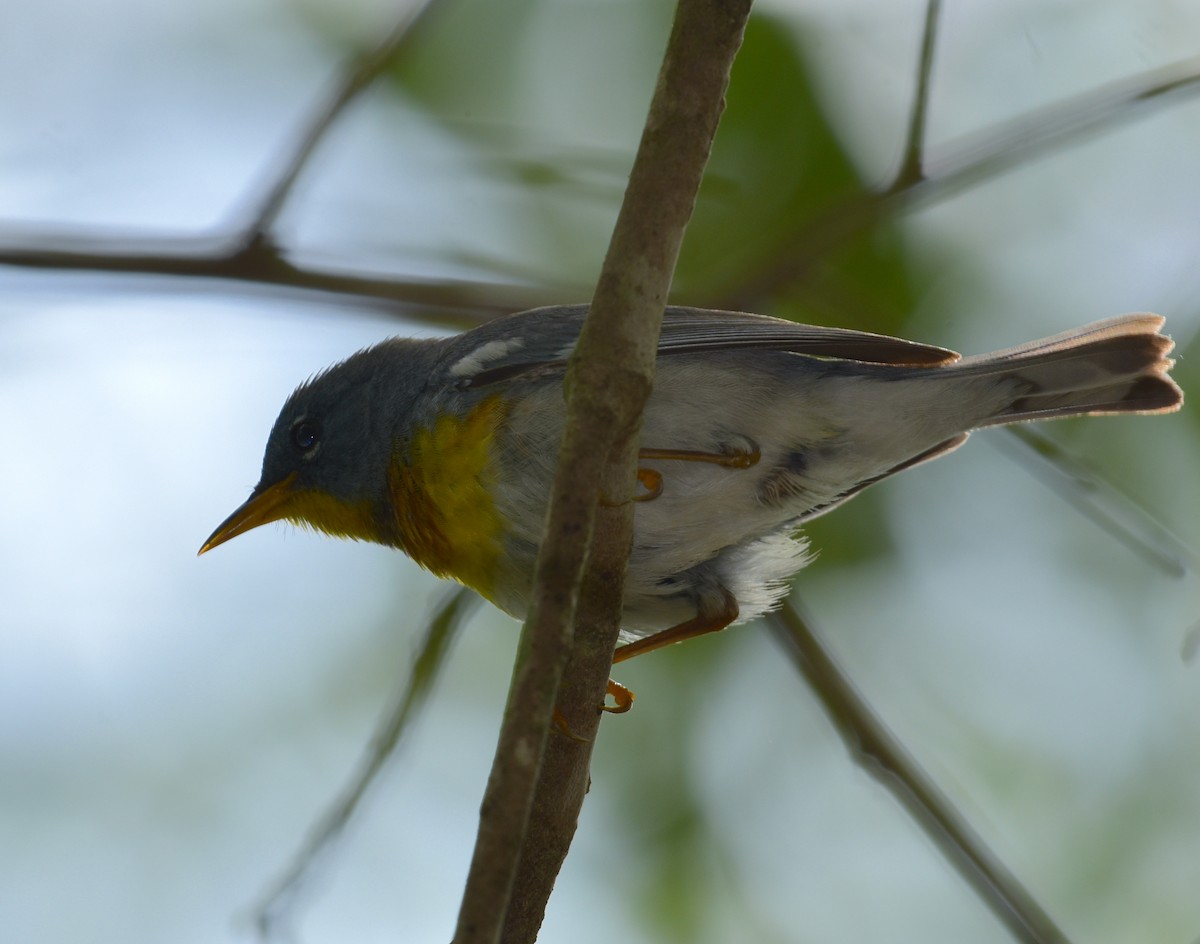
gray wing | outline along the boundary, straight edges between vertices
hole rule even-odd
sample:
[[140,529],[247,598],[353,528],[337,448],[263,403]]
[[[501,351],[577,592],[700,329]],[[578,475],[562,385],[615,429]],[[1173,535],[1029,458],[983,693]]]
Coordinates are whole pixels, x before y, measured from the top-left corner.
[[959,354],[946,349],[881,335],[847,329],[805,325],[761,315],[690,308],[672,307],[666,311],[659,347],[659,356],[681,353],[754,348],[881,364],[913,366],[938,366],[958,360]]
[[[763,315],[671,306],[666,309],[657,356],[748,349],[770,350],[880,364],[912,366],[939,366],[959,360],[959,354],[942,348],[855,330],[804,325]],[[575,344],[589,306],[577,305],[536,309],[493,321],[457,337],[449,346],[441,364],[456,385],[475,389],[537,372],[562,371]]]

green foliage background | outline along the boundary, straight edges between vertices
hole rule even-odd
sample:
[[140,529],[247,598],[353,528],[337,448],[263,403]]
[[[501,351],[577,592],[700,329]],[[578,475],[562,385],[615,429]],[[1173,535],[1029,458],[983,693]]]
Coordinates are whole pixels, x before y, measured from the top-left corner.
[[[285,862],[309,823],[344,780],[408,659],[437,583],[395,554],[264,528],[197,562],[193,550],[254,482],[263,439],[284,395],[310,372],[387,333],[432,331],[420,314],[246,285],[0,268],[0,405],[11,423],[0,534],[0,921],[14,940],[203,941],[237,938],[230,921]],[[1077,513],[1003,452],[993,431],[951,458],[880,487],[808,529],[820,556],[797,585],[860,686],[1058,921],[1080,941],[1173,942],[1195,938],[1200,769],[1197,675],[1178,655],[1199,597],[1194,573],[1175,580]],[[971,352],[1008,345],[1130,309],[1162,310],[1182,348],[1178,376],[1187,390],[1196,378],[1197,106],[1183,100],[932,204],[835,237],[863,188],[886,183],[899,160],[923,13],[918,3],[779,3],[762,4],[736,68],[725,120],[679,269],[676,299],[898,334]],[[640,696],[634,713],[605,721],[580,836],[549,913],[544,941],[1005,941],[1005,935],[879,786],[857,769],[766,634],[751,626],[634,662],[620,675]],[[598,270],[653,81],[671,7],[661,0],[454,0],[389,74],[333,127],[288,205],[278,235],[294,263],[439,281],[501,281],[535,299],[585,300]],[[0,244],[84,229],[118,248],[127,233],[219,231],[269,173],[337,63],[381,37],[395,13],[367,2],[228,2],[148,8],[125,0],[60,17],[10,3],[0,83],[26,91],[0,104]],[[305,901],[304,941],[445,940],[456,910],[516,636],[507,618],[481,611],[456,649],[429,713]],[[934,77],[930,134],[935,152],[962,153],[961,136],[1196,52],[1197,14],[1174,3],[948,4]],[[1174,417],[1062,422],[1049,430],[1187,542],[1197,545],[1197,420],[1191,408]]]

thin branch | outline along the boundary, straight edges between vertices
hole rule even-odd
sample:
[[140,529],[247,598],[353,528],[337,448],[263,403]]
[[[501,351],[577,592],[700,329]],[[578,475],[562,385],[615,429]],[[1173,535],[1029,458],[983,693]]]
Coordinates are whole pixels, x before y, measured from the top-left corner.
[[923,27],[922,46],[918,63],[918,72],[902,164],[888,192],[900,190],[918,183],[925,178],[923,154],[937,29],[940,21],[941,0],[928,0]]
[[1030,158],[1078,141],[1120,122],[1148,116],[1153,109],[1200,94],[1200,58],[1193,58],[1130,79],[1118,81],[1051,106],[1031,115],[995,126],[978,135],[965,137],[944,147],[941,159],[927,160],[927,182],[915,184],[906,198],[910,204],[919,204],[928,199],[942,199],[984,179],[1001,173]]
[[77,234],[41,235],[17,245],[17,239],[0,237],[0,263],[32,269],[90,271],[99,273],[223,280],[276,287],[290,291],[334,294],[377,310],[413,317],[419,315],[424,322],[457,329],[469,328],[504,313],[562,301],[561,294],[552,286],[533,287],[502,283],[408,280],[302,267],[292,264],[281,251],[263,242],[246,248],[233,245],[227,237],[139,238],[121,244],[117,239],[90,240]]
[[1083,94],[941,147],[942,157],[931,157],[927,148],[924,159],[924,176],[899,187],[866,192],[799,224],[793,236],[780,242],[773,259],[767,260],[758,273],[744,280],[722,306],[756,311],[762,301],[781,291],[810,269],[814,258],[820,258],[880,220],[945,200],[966,188],[1003,173],[1040,154],[1061,147],[1122,122],[1149,115],[1153,108],[1200,94],[1200,58],[1194,58]]
[[1167,576],[1179,578],[1198,572],[1196,554],[1135,499],[1118,488],[1099,470],[1084,458],[1072,452],[1042,432],[1027,425],[1005,427],[1005,435],[988,437],[989,442],[1020,461],[1043,483],[1132,552],[1147,560]]
[[[686,224],[690,217],[723,106],[729,72],[749,14],[751,0],[680,0],[647,121],[592,305],[569,368],[567,421],[535,576],[533,604],[524,629],[497,752],[481,812],[479,833],[455,936],[455,944],[525,944],[536,939],[548,895],[568,849],[588,780],[588,765],[622,613],[623,578],[633,534],[633,495],[641,412],[649,396],[661,319]],[[580,739],[548,738],[555,703]],[[531,820],[536,792],[540,815]]]
[[249,196],[245,222],[228,232],[205,236],[164,236],[141,234],[126,238],[94,238],[78,232],[47,232],[0,235],[0,264],[35,268],[236,280],[299,290],[326,292],[419,309],[428,322],[462,329],[507,312],[562,300],[547,286],[538,291],[505,284],[416,281],[315,269],[292,264],[269,234],[304,167],[331,126],[416,36],[419,27],[429,21],[437,0],[423,0],[409,7],[383,41],[346,64],[258,197]]
[[315,149],[335,120],[343,115],[351,101],[372,84],[408,43],[436,5],[435,0],[423,0],[407,10],[391,31],[375,48],[364,53],[348,64],[328,91],[324,101],[314,110],[296,143],[277,171],[273,182],[269,183],[243,227],[239,241],[243,247],[251,247],[261,243],[271,244],[270,232],[292,189]]
[[787,607],[768,616],[771,630],[819,699],[853,757],[866,770],[887,787],[981,899],[1022,944],[1069,944],[1069,939],[993,852],[865,701],[811,629],[807,616],[799,614],[799,604],[794,593]]
[[476,609],[481,598],[463,587],[448,592],[433,614],[409,671],[407,680],[391,708],[381,721],[353,778],[340,797],[313,826],[288,867],[252,909],[251,917],[261,940],[272,940],[287,936],[299,895],[319,858],[327,853],[350,821],[367,791],[387,761],[394,756],[404,734],[422,710],[443,667],[450,648],[462,625]]
[[[1193,59],[1057,104],[1037,113],[942,147],[938,160],[924,159],[924,177],[899,188],[864,194],[814,219],[801,222],[795,233],[756,275],[746,279],[731,296],[712,305],[753,310],[809,268],[812,261],[885,217],[949,198],[966,187],[998,175],[1040,153],[1149,113],[1151,108],[1200,94],[1200,60]],[[0,265],[45,269],[228,279],[393,303],[408,308],[465,309],[471,324],[480,316],[563,301],[550,287],[536,291],[502,284],[436,283],[323,271],[294,265],[272,248],[261,243],[247,247],[240,232],[211,238],[193,237],[141,236],[134,241],[92,238],[82,232],[23,230],[17,223],[0,224]],[[452,324],[444,314],[431,322]]]

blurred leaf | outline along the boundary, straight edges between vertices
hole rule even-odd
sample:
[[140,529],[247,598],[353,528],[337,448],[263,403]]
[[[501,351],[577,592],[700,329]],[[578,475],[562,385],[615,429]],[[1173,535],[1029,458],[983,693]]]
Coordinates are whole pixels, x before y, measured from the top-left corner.
[[[678,280],[682,293],[704,305],[721,299],[751,301],[749,307],[796,320],[848,326],[901,335],[919,294],[914,261],[893,222],[878,222],[830,253],[806,254],[803,243],[814,222],[840,210],[851,213],[867,190],[818,99],[793,31],[771,17],[752,19],[731,83],[728,105],[715,145],[708,177],[681,259]],[[759,284],[761,297],[747,297],[745,286]]]
[[394,65],[390,73],[406,93],[425,106],[434,117],[457,120],[470,119],[486,122],[503,121],[512,117],[518,100],[523,70],[522,52],[526,47],[526,39],[542,3],[537,0],[493,0],[487,3],[453,2],[443,3],[443,8],[425,31],[421,42]]
[[891,532],[886,507],[885,493],[875,489],[869,489],[846,505],[839,508],[833,513],[816,519],[804,525],[803,530],[822,569],[853,566],[892,555],[898,546]]
[[397,63],[391,75],[406,95],[479,157],[481,175],[500,188],[506,201],[503,211],[512,238],[492,248],[489,259],[467,254],[459,260],[519,281],[560,287],[564,300],[584,300],[593,288],[619,206],[674,7],[668,0],[560,4],[523,0],[466,0],[452,4],[435,20],[411,55]]
[[[623,132],[620,149],[632,157],[674,8],[667,0],[564,4],[542,0],[460,0],[449,2],[424,33],[420,44],[394,65],[391,75],[403,91],[449,129],[494,150],[498,142],[507,143],[522,179],[528,179],[530,150],[537,151],[542,141],[610,144],[613,130]],[[551,183],[572,176],[575,156],[566,153],[558,168],[545,168],[535,176]]]
[[[629,718],[612,719],[622,725],[622,740],[628,739],[620,758],[598,766],[605,780],[618,791],[620,808],[624,811],[638,894],[637,906],[658,941],[685,944],[706,938],[702,932],[709,917],[705,898],[695,895],[698,888],[711,889],[723,879],[714,868],[719,856],[711,826],[707,823],[693,774],[692,738],[688,736],[705,691],[706,682],[728,649],[725,633],[700,645],[673,647],[658,656],[652,675],[654,684]],[[638,757],[637,763],[628,763],[628,757]]]
[[760,16],[750,22],[741,54],[733,70],[727,106],[716,141],[706,180],[680,263],[679,276],[690,294],[727,294],[761,266],[763,257],[773,257],[800,223],[860,191],[861,186],[817,99],[796,45],[780,22]]

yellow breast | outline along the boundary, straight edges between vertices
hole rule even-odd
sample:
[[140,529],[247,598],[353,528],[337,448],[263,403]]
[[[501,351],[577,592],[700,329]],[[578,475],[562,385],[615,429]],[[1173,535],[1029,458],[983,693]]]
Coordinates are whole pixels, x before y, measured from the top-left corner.
[[388,478],[399,546],[419,564],[439,576],[450,577],[490,598],[503,545],[503,526],[492,499],[491,447],[496,430],[507,410],[499,396],[486,399],[464,416],[443,415],[432,427],[415,430],[406,455],[394,458]]

